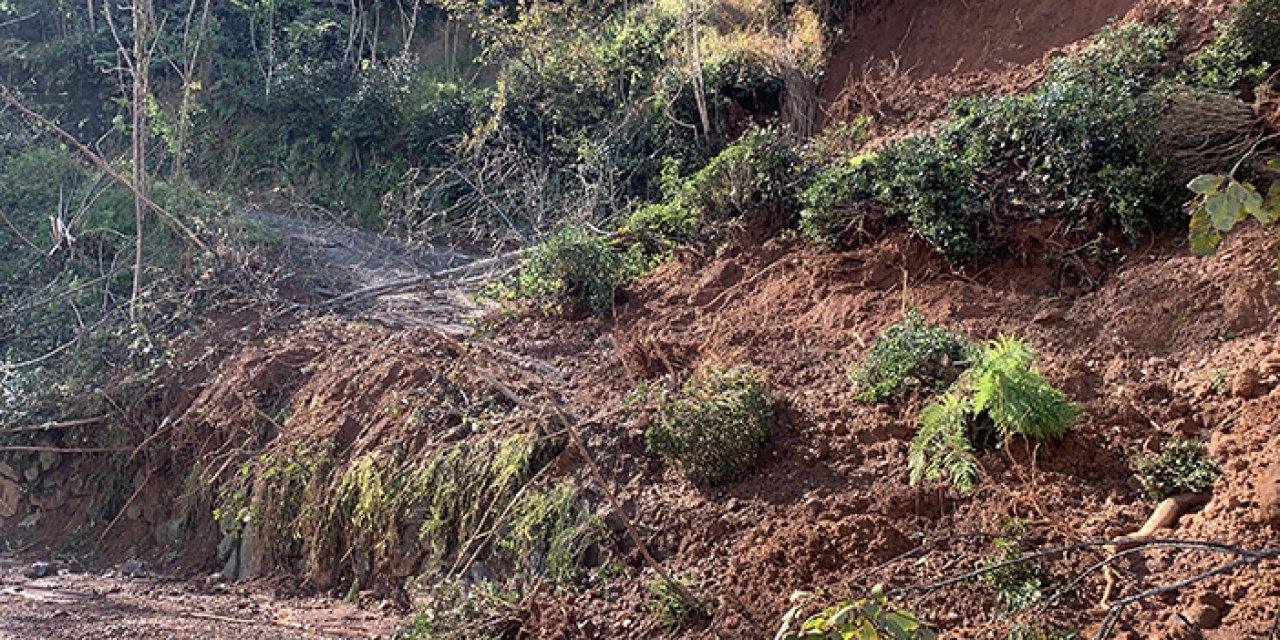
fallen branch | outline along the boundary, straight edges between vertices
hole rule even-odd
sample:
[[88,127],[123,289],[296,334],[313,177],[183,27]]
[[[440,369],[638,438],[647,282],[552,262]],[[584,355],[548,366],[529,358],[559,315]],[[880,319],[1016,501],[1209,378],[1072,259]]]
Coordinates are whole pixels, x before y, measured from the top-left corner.
[[131,448],[67,448],[32,446],[10,446],[6,447],[0,447],[0,453],[11,452],[33,452],[37,453],[48,452],[63,454],[89,454],[122,453],[131,451]]
[[52,422],[39,425],[0,429],[0,434],[14,434],[66,429],[100,423],[108,417],[104,415],[91,418],[87,418],[62,422]]
[[359,300],[375,298],[396,293],[402,293],[439,280],[445,280],[480,269],[502,264],[519,258],[523,251],[517,250],[494,257],[476,261],[462,266],[357,289],[334,297],[317,305],[320,308],[324,309],[342,306]]

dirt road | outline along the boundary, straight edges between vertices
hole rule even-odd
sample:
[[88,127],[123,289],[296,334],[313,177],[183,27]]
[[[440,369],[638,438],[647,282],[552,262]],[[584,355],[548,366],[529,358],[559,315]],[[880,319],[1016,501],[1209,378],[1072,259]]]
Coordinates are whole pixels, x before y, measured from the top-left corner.
[[0,555],[0,640],[111,640],[129,638],[176,640],[335,638],[391,638],[400,617],[393,612],[382,612],[375,606],[367,611],[348,603],[316,598],[277,598],[252,585],[212,583],[200,580],[181,580],[143,574],[135,577],[123,577],[118,569],[91,572],[52,567],[50,575],[38,579],[24,575],[31,563]]

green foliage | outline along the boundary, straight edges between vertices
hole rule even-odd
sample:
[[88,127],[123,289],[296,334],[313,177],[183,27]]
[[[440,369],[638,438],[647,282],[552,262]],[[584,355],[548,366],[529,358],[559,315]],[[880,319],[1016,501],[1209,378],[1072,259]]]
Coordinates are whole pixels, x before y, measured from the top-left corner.
[[[1231,174],[1205,174],[1194,179],[1186,186],[1197,196],[1187,205],[1191,212],[1189,235],[1192,253],[1199,256],[1211,255],[1216,251],[1224,235],[1237,225],[1251,218],[1265,229],[1273,228],[1280,219],[1280,179],[1271,180],[1269,187],[1260,187],[1251,182],[1238,180]],[[1280,159],[1272,159],[1267,165],[1269,171],[1280,174]]]
[[872,202],[876,194],[873,169],[875,160],[874,156],[861,155],[852,157],[839,157],[832,163],[819,169],[809,184],[797,197],[801,206],[800,229],[804,235],[814,241],[830,243],[841,243],[847,241],[848,235],[861,229],[872,210]]
[[644,433],[648,451],[681,468],[693,482],[714,485],[740,480],[750,474],[757,464],[760,451],[768,439],[768,428],[773,415],[772,398],[765,386],[754,373],[742,366],[711,370],[688,381],[678,394],[662,390],[649,399],[656,408],[654,422]]
[[974,455],[975,445],[986,440],[986,434],[975,433],[975,429],[987,421],[995,428],[996,446],[1000,446],[1016,435],[1040,442],[1062,436],[1071,428],[1078,413],[1078,407],[1052,386],[1034,369],[1035,356],[1021,341],[1011,337],[1002,337],[984,346],[974,365],[960,376],[943,397],[922,410],[920,416],[920,428],[909,449],[908,461],[912,485],[922,480],[936,481],[946,475],[960,491],[971,491],[981,473]]
[[1280,3],[1275,0],[1245,0],[1236,7],[1234,16],[1225,23],[1218,25],[1219,33],[1217,38],[1188,61],[1188,72],[1191,78],[1202,86],[1225,91],[1231,91],[1243,88],[1250,89],[1262,82],[1270,71],[1280,65]]
[[755,211],[769,210],[781,213],[790,210],[798,180],[799,156],[777,128],[752,128],[710,160],[707,165],[689,178],[681,188],[681,197],[685,205],[695,209],[704,225],[714,224]]
[[798,604],[785,615],[782,626],[775,637],[779,640],[843,640],[855,638],[861,640],[933,640],[935,634],[918,619],[916,615],[907,609],[894,609],[889,603],[881,587],[876,587],[871,598],[855,601],[842,601],[805,620],[797,626],[804,602],[812,598],[812,593],[798,592],[792,596],[792,602]]
[[1080,636],[1078,631],[1069,629],[1062,629],[1055,627],[1044,627],[1028,624],[1017,624],[1011,631],[1008,640],[1079,640]]
[[585,564],[587,549],[608,538],[608,533],[600,519],[591,513],[590,506],[581,496],[572,481],[562,481],[528,493],[514,504],[507,532],[499,539],[498,556],[507,564],[534,575],[544,576],[556,585],[573,585]]
[[987,344],[975,366],[965,374],[964,384],[971,390],[972,409],[974,413],[988,415],[1004,438],[1018,435],[1040,442],[1062,436],[1071,428],[1078,413],[1078,407],[1067,399],[1063,393],[1049,384],[1034,368],[1035,356],[1022,341],[1007,335]]
[[1168,204],[1162,161],[1145,153],[1153,115],[1138,98],[1152,80],[1174,36],[1173,27],[1132,24],[1102,31],[1094,45],[1079,56],[1055,62],[1044,85],[1026,96],[978,97],[959,100],[951,105],[952,117],[934,136],[915,135],[892,143],[880,153],[876,182],[878,198],[893,215],[905,215],[916,233],[952,261],[963,262],[987,250],[1003,248],[1008,243],[1010,223],[1053,216],[1095,225],[1106,222],[1120,226],[1132,239],[1144,225],[1159,221]]
[[603,318],[611,314],[617,290],[641,273],[635,257],[621,253],[606,239],[580,228],[570,227],[529,250],[523,260],[512,289],[515,295],[535,300],[546,309],[558,309],[566,298],[577,299],[584,303],[599,317]]
[[986,570],[982,575],[982,581],[995,591],[997,605],[1001,613],[1008,614],[1026,609],[1040,602],[1044,596],[1044,590],[1047,586],[1047,579],[1038,565],[1032,561],[1012,562],[1020,559],[1024,553],[1023,544],[1023,533],[1019,527],[1014,527],[1009,535],[996,538],[994,542],[996,553],[983,565]]
[[971,344],[960,334],[927,324],[915,309],[911,309],[901,319],[889,327],[877,337],[862,364],[851,373],[858,399],[867,402],[877,402],[901,396],[913,390],[938,391],[953,382],[968,365],[974,354]]
[[[686,601],[678,588],[663,580],[655,580],[647,584],[649,595],[647,603],[650,612],[657,620],[665,633],[669,636],[675,636],[688,629],[697,620],[701,613],[695,605]],[[686,588],[690,587],[689,581],[685,579],[678,579]]]
[[908,450],[908,464],[911,484],[917,484],[922,480],[935,482],[945,477],[959,490],[966,493],[972,491],[981,474],[981,468],[977,461],[969,433],[973,416],[971,400],[961,395],[947,392],[941,399],[921,409],[919,420],[920,427]]
[[1208,454],[1205,444],[1199,440],[1179,438],[1175,436],[1165,442],[1157,454],[1144,453],[1132,456],[1129,462],[1147,498],[1158,501],[1177,494],[1200,492],[1211,488],[1221,472],[1217,464]]

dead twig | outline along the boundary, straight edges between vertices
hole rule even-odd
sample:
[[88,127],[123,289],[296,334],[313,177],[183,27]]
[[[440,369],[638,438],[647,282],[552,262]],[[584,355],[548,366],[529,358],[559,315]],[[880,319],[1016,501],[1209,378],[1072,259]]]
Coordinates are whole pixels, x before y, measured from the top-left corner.
[[108,417],[104,415],[95,417],[61,422],[51,422],[38,425],[0,429],[0,434],[14,434],[67,429],[101,423]]

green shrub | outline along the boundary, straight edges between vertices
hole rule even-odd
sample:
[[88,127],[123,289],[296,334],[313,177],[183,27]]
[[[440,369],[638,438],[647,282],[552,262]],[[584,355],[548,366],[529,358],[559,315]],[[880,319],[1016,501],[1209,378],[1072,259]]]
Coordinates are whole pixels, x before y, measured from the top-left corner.
[[1280,0],[1245,0],[1238,5],[1234,16],[1226,22],[1218,25],[1219,33],[1217,38],[1188,61],[1188,73],[1192,80],[1207,88],[1228,91],[1244,87],[1251,88],[1264,80],[1271,69],[1280,64]]
[[578,299],[584,303],[599,317],[606,317],[612,310],[617,290],[638,274],[635,260],[616,249],[607,239],[577,227],[569,227],[529,250],[522,262],[511,293],[539,302],[546,309],[558,309],[566,298]]
[[818,170],[809,184],[797,197],[801,205],[800,228],[804,235],[814,241],[828,243],[841,243],[850,233],[861,229],[875,206],[873,202],[875,195],[875,156],[861,155],[852,157],[840,157],[833,163]]
[[655,399],[657,417],[645,433],[646,446],[649,452],[679,466],[693,482],[714,485],[740,480],[750,474],[757,464],[760,451],[768,439],[768,427],[773,415],[772,398],[765,386],[753,372],[741,367],[715,369],[688,381],[678,394],[660,391]]
[[971,344],[960,334],[927,324],[913,308],[900,320],[889,327],[876,338],[864,361],[851,375],[861,401],[876,402],[900,396],[912,390],[940,390],[955,380],[969,363],[974,354]]
[[1143,453],[1131,457],[1130,464],[1142,487],[1143,493],[1151,500],[1161,500],[1177,494],[1200,492],[1211,488],[1221,472],[1216,462],[1208,456],[1205,444],[1197,440],[1180,438],[1175,436],[1166,441],[1157,454]]
[[759,210],[772,210],[780,213],[789,211],[794,204],[795,193],[799,180],[800,157],[777,128],[752,128],[711,159],[706,166],[694,174],[682,185],[679,197],[683,204],[694,209],[703,225],[709,225]]
[[843,601],[830,607],[800,623],[801,605],[813,595],[805,592],[798,592],[792,596],[792,601],[798,604],[785,615],[781,628],[775,637],[779,640],[843,640],[854,638],[861,640],[931,640],[936,636],[910,610],[891,608],[881,586],[877,587],[870,598],[856,601]]
[[1007,614],[1026,609],[1040,602],[1044,596],[1044,591],[1048,581],[1040,566],[1029,560],[1007,564],[1024,556],[1023,541],[1023,533],[1020,527],[1016,527],[1009,535],[998,537],[993,541],[997,551],[983,566],[988,569],[982,576],[982,580],[995,591],[997,605],[1001,614]]
[[1079,632],[1071,629],[1063,629],[1055,627],[1045,627],[1029,624],[1018,624],[1010,631],[1009,640],[1080,640]]
[[1174,37],[1172,27],[1135,24],[1102,31],[1094,45],[1077,57],[1056,61],[1042,87],[1025,96],[987,96],[961,99],[951,104],[951,119],[933,136],[915,135],[890,144],[881,153],[877,196],[892,214],[906,215],[914,232],[950,260],[963,263],[985,251],[1004,248],[1010,241],[1010,226],[1017,221],[1056,217],[1094,225],[1105,222],[1120,226],[1132,240],[1144,225],[1160,222],[1172,207],[1163,162],[1146,152],[1154,114],[1139,97],[1153,79]]
[[[1020,436],[1040,442],[1062,436],[1071,428],[1078,413],[1078,407],[1044,379],[1034,368],[1035,356],[1019,339],[1002,337],[984,346],[974,366],[963,373],[941,399],[924,408],[920,415],[920,428],[909,449],[908,462],[911,483],[915,484],[922,480],[936,481],[946,475],[960,491],[971,491],[981,473],[975,457],[975,448],[995,436],[994,446],[1003,446],[1011,437]],[[988,421],[995,428],[995,434],[975,432]]]
[[[675,636],[686,630],[694,623],[701,613],[694,604],[687,602],[678,589],[671,584],[663,580],[656,580],[648,583],[649,598],[647,604],[651,614],[657,619],[664,632],[669,636]],[[680,583],[688,589],[690,583],[684,579],[679,579]]]

